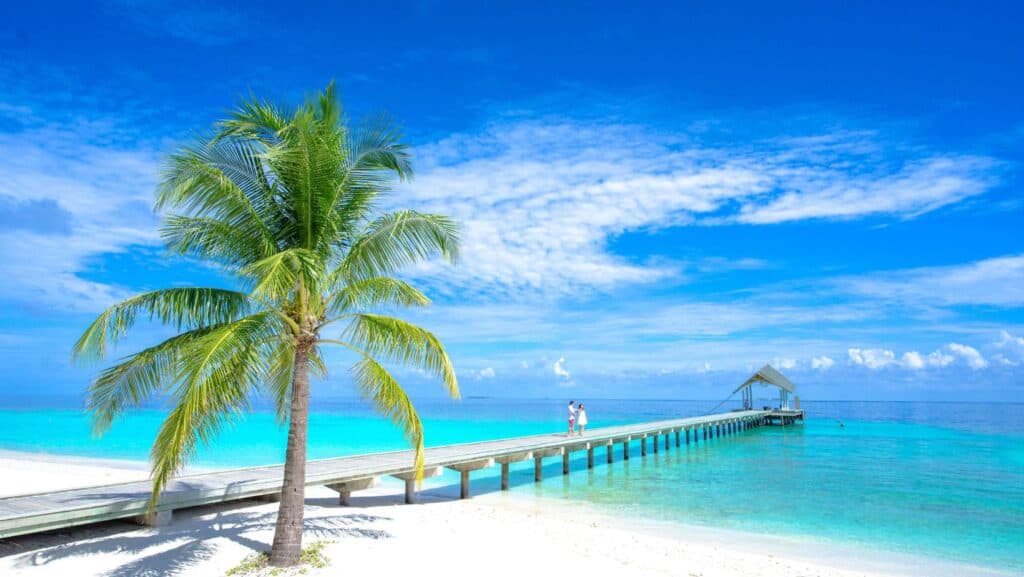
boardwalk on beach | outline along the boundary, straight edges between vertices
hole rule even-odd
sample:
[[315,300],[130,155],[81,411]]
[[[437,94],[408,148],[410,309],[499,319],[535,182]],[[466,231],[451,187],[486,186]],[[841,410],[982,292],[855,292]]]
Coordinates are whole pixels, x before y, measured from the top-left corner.
[[[172,510],[252,498],[276,499],[282,487],[283,466],[275,465],[210,472],[179,477],[169,483],[155,512],[145,511],[152,484],[144,481],[4,498],[0,499],[0,538],[28,534],[117,519],[131,519],[150,525],[162,525],[170,522]],[[509,463],[534,460],[535,480],[541,480],[543,458],[562,456],[563,474],[569,473],[571,453],[587,451],[587,467],[594,467],[595,450],[603,447],[606,461],[611,463],[618,452],[621,459],[629,459],[632,447],[639,445],[640,455],[680,446],[740,432],[766,423],[769,411],[748,410],[711,415],[589,430],[583,437],[568,437],[564,434],[547,434],[427,448],[425,456],[425,476],[438,475],[444,467],[461,473],[461,496],[466,499],[470,493],[470,472],[497,465],[501,465],[502,489],[508,489]],[[413,451],[405,450],[311,461],[307,463],[306,485],[325,485],[338,492],[341,504],[348,504],[352,492],[373,487],[382,476],[392,476],[405,481],[405,500],[411,503],[415,499]]]

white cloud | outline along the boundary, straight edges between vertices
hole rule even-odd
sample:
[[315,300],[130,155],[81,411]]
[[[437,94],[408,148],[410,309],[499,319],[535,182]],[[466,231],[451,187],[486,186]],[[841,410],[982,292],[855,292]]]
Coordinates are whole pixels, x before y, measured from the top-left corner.
[[[156,221],[151,211],[157,167],[156,155],[152,151],[126,148],[109,141],[111,127],[93,124],[55,127],[30,127],[16,133],[0,133],[0,207],[17,210],[32,206],[44,209],[32,223],[20,223],[0,213],[0,242],[6,247],[5,258],[0,263],[0,276],[11,281],[0,284],[0,298],[20,301],[61,310],[92,312],[127,294],[119,288],[80,277],[91,259],[103,254],[122,252],[134,244],[157,244]],[[56,228],[48,228],[45,221],[58,221],[63,224]]]
[[864,366],[870,369],[879,369],[896,363],[895,355],[893,351],[884,349],[871,349],[849,348],[848,353],[849,360],[854,364]]
[[835,362],[832,358],[823,355],[821,356],[813,357],[811,361],[811,365],[813,369],[820,370],[827,370],[834,366]]
[[925,361],[921,354],[915,351],[910,351],[905,353],[904,353],[901,359],[902,364],[908,368],[913,369],[923,369],[925,366]]
[[477,376],[484,379],[491,378],[495,377],[495,370],[491,367],[487,367],[477,372]]
[[948,366],[955,361],[954,357],[940,350],[935,350],[927,356],[926,364],[931,367],[939,367],[939,368]]
[[521,369],[529,369],[531,365],[528,361],[524,360],[520,361],[520,363]]
[[565,361],[565,357],[561,357],[553,364],[553,371],[555,375],[559,377],[567,380],[571,378],[570,372],[564,367]]
[[1009,348],[1021,351],[1024,351],[1024,337],[1017,337],[1005,330],[1000,330],[1000,339],[994,344],[1000,348]]
[[865,175],[851,176],[843,169],[831,170],[821,166],[799,168],[789,171],[779,179],[779,184],[787,187],[787,192],[764,204],[750,202],[744,205],[738,218],[741,223],[764,224],[819,218],[845,219],[880,214],[899,215],[909,218],[984,192],[994,183],[986,175],[993,167],[992,159],[965,156],[961,157],[937,157],[916,159],[907,163],[895,172],[876,172]]
[[[481,291],[500,299],[536,290],[570,294],[589,289],[605,289],[624,284],[651,283],[681,276],[680,263],[627,260],[608,250],[608,239],[625,232],[691,224],[748,223],[766,224],[813,218],[851,218],[882,214],[908,218],[981,193],[993,187],[999,167],[989,158],[916,153],[887,143],[872,133],[837,133],[818,138],[768,140],[709,147],[685,134],[666,134],[626,124],[551,119],[493,123],[477,134],[455,134],[417,150],[419,175],[400,197],[403,203],[454,216],[464,224],[464,258],[458,269],[445,271],[445,278],[457,280],[465,291]],[[426,266],[423,274],[437,270]]]
[[1001,330],[999,340],[994,343],[994,347],[998,352],[992,357],[1003,366],[1017,366],[1024,361],[1024,337],[1015,336],[1006,330]]
[[982,369],[988,367],[989,363],[980,353],[978,350],[970,346],[957,343],[950,343],[947,347],[950,351],[964,359],[970,368],[975,369]]
[[898,358],[892,350],[876,348],[872,349],[850,348],[847,353],[851,364],[874,370],[890,367],[902,368],[912,370],[920,370],[928,368],[940,368],[947,367],[955,363],[958,358],[971,368],[976,370],[986,368],[989,364],[976,348],[958,343],[951,343],[925,356],[917,351],[907,351]]
[[1010,307],[1024,305],[1024,255],[1010,255],[951,266],[922,268],[884,273],[877,273],[855,278],[836,279],[836,283],[841,289],[858,295],[917,304],[954,305],[990,305]]
[[776,368],[785,369],[795,369],[798,365],[798,360],[791,358],[775,358],[772,363]]

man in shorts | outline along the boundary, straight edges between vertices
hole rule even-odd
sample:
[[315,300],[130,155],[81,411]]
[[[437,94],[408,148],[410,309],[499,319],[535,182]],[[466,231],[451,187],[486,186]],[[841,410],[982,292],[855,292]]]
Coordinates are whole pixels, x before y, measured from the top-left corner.
[[568,431],[567,436],[573,436],[575,433],[575,425],[576,421],[577,411],[574,405],[574,401],[570,400],[568,406]]

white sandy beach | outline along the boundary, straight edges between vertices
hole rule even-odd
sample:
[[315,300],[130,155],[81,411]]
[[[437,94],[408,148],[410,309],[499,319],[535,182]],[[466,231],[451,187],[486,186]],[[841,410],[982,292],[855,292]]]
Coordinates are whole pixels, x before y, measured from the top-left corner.
[[[353,507],[338,507],[336,493],[321,487],[309,488],[307,504],[307,543],[319,539],[331,542],[325,549],[332,566],[310,570],[307,575],[335,575],[345,573],[384,575],[542,575],[839,577],[1000,575],[983,569],[901,556],[701,528],[649,524],[612,519],[590,509],[547,499],[491,492],[462,502],[443,489],[426,491],[420,505],[401,505],[401,488],[398,484],[356,494]],[[248,502],[176,512],[174,523],[162,529],[143,528],[127,523],[111,523],[45,535],[0,541],[0,575],[56,576],[121,575],[223,575],[257,549],[269,549],[277,504]],[[0,470],[4,471],[0,492],[9,495],[146,478],[146,464],[0,453]]]

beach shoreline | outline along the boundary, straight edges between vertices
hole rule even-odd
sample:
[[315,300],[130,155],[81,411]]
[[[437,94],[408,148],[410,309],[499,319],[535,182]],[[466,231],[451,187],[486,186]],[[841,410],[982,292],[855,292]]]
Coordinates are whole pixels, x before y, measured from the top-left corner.
[[[845,577],[860,576],[942,577],[998,577],[1009,572],[915,556],[802,539],[608,515],[593,505],[515,492],[490,492],[464,501],[457,499],[457,488],[447,485],[426,486],[418,506],[401,505],[401,486],[397,481],[354,495],[352,507],[338,507],[336,493],[321,486],[307,489],[308,542],[321,538],[332,541],[326,553],[350,566],[380,569],[383,562],[387,573],[417,570],[411,556],[389,554],[389,544],[399,541],[403,551],[414,550],[427,559],[457,542],[460,551],[471,551],[477,562],[530,549],[553,572],[589,565],[591,574],[644,575],[748,575]],[[208,552],[184,574],[221,575],[262,544],[269,547],[277,505],[245,500],[239,503],[175,512],[175,523],[163,529],[137,528],[121,522],[75,528],[55,534],[21,537],[0,543],[0,568],[12,575],[60,575],[73,566],[79,575],[108,573],[126,563],[143,563],[145,570],[160,571],[165,557],[145,554],[147,549],[162,551],[184,540]],[[147,479],[149,466],[144,462],[0,451],[0,469],[17,472],[2,483],[3,494],[18,494]],[[463,568],[451,567],[447,575],[475,574],[473,562]],[[125,540],[150,544],[141,550],[118,545]],[[580,555],[575,562],[558,551]]]

